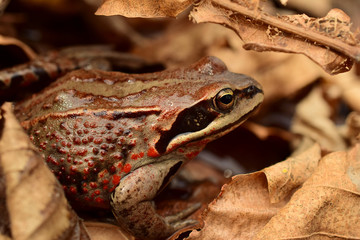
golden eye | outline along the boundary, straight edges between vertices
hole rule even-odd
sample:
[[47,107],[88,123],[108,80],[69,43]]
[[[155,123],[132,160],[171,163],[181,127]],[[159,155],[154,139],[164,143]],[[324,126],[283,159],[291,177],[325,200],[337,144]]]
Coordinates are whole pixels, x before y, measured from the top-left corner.
[[231,109],[233,107],[234,101],[234,94],[232,90],[233,89],[227,88],[225,89],[221,89],[223,90],[219,91],[215,98],[213,100],[215,106],[222,111],[226,111]]

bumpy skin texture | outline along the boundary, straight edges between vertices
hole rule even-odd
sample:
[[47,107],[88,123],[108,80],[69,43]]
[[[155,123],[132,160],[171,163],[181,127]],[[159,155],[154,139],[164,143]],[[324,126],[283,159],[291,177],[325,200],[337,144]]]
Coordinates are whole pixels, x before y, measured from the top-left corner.
[[148,239],[157,239],[164,238],[180,228],[193,222],[181,219],[188,214],[164,218],[156,213],[152,200],[168,182],[182,165],[197,155],[207,143],[225,134],[240,125],[262,102],[263,96],[260,85],[252,79],[244,75],[228,72],[224,64],[218,59],[210,57],[201,60],[196,64],[186,68],[149,74],[127,74],[116,72],[106,72],[98,70],[81,70],[75,71],[58,80],[40,93],[16,105],[15,112],[34,143],[44,155],[45,160],[63,185],[66,193],[73,204],[86,209],[111,208],[120,224],[139,238]]

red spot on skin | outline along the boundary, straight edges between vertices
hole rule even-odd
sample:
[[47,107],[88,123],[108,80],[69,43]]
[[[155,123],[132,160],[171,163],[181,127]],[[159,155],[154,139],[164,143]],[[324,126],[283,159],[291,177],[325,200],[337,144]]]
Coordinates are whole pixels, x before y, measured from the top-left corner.
[[100,195],[100,190],[96,190],[93,192],[97,195]]
[[68,163],[71,163],[72,162],[72,158],[70,157],[68,157],[67,160]]
[[181,153],[184,153],[184,149],[180,148],[177,150]]
[[131,165],[127,163],[128,164],[125,164],[122,171],[126,173],[129,173],[131,170]]
[[119,178],[121,177],[117,175],[113,175],[113,177],[112,181],[113,185],[117,186],[119,183],[121,178]]
[[87,144],[88,143],[88,139],[87,138],[83,138],[82,141],[83,144]]
[[80,135],[84,134],[83,133],[83,131],[81,130],[77,130],[77,134]]
[[103,186],[104,191],[105,190],[109,189],[108,188],[107,184],[106,186]]
[[97,148],[93,148],[92,150],[95,155],[97,155],[99,153],[99,149]]
[[76,194],[77,192],[76,188],[74,187],[70,187],[70,189],[69,189],[72,194]]
[[39,146],[44,150],[46,149],[46,146],[47,142],[42,142],[42,144],[41,142]]
[[103,139],[101,138],[95,138],[94,141],[95,144],[101,144],[103,141]]
[[62,147],[59,147],[58,146],[57,151],[62,154],[66,154],[67,153],[66,149]]
[[139,154],[140,158],[144,157],[144,152],[140,152]]
[[90,181],[89,186],[94,189],[95,187],[96,189],[98,185],[96,184],[98,183],[92,182],[91,182]]
[[100,198],[102,197],[97,197],[95,200],[96,202],[100,204],[103,203],[104,203],[104,199]]
[[61,122],[60,125],[61,129],[67,130],[66,129],[66,127],[65,122]]
[[71,133],[68,129],[66,132],[67,135],[70,135]]
[[101,146],[101,150],[102,149],[106,150],[110,147],[106,144],[102,144]]
[[108,184],[109,182],[109,180],[108,179],[104,179],[103,182],[103,184]]
[[112,137],[110,136],[106,136],[106,138],[105,138],[108,143],[111,143],[112,141]]
[[66,146],[67,146],[69,149],[72,145],[69,141]]
[[109,130],[111,130],[114,126],[114,124],[110,123],[108,123],[104,126]]
[[123,134],[124,130],[121,128],[117,129],[113,132],[118,136],[119,136]]
[[129,142],[129,146],[134,147],[136,144],[136,139],[131,139]]
[[75,128],[73,129],[78,129],[79,127],[77,123],[75,123],[73,127]]
[[88,193],[88,189],[87,188],[83,188],[83,193]]
[[31,142],[32,141],[34,140],[34,136],[32,134],[30,137]]
[[96,128],[97,127],[97,123],[96,122],[92,122],[90,125],[91,128]]
[[82,148],[77,151],[77,155],[82,156],[86,155],[87,151],[87,149],[86,148]]
[[73,165],[71,167],[70,165],[70,170],[73,172],[77,171],[77,167]]
[[87,129],[85,129],[83,130],[84,134],[88,134],[89,132],[89,130]]
[[63,190],[66,191],[67,190],[67,186],[63,185],[62,186]]
[[121,154],[119,153],[117,153],[113,155],[113,158],[117,160],[121,160],[123,158]]
[[196,152],[191,152],[187,154],[186,155],[187,158],[190,159],[194,158],[195,157],[199,154],[199,151],[194,151]]
[[121,169],[123,166],[122,162],[119,162],[117,166],[117,167]]
[[87,183],[85,181],[82,185],[84,186],[82,187],[86,187],[87,185]]
[[83,124],[85,128],[86,128],[90,127],[90,123],[87,121],[86,120]]
[[66,142],[65,141],[61,141],[61,145],[64,147],[66,147]]
[[48,162],[52,161],[53,157],[49,156],[48,156],[46,160],[46,162],[50,163]]
[[160,155],[154,147],[150,147],[147,153],[148,156],[151,157],[159,157]]
[[88,164],[89,167],[93,167],[94,166],[94,162],[93,161],[89,161]]
[[85,173],[83,174],[89,174],[90,173],[89,168],[84,168],[83,172]]
[[111,166],[109,170],[111,174],[112,173],[115,173],[116,171],[116,167],[115,166]]
[[106,155],[106,151],[102,150],[101,149],[100,153],[102,156]]
[[73,144],[80,145],[81,143],[81,139],[78,137],[74,137],[73,141],[75,143]]
[[[88,139],[89,142],[91,142],[95,139],[94,138],[93,136],[89,136]],[[85,130],[84,131],[85,133]]]
[[60,162],[64,162],[65,160],[65,158],[60,158]]

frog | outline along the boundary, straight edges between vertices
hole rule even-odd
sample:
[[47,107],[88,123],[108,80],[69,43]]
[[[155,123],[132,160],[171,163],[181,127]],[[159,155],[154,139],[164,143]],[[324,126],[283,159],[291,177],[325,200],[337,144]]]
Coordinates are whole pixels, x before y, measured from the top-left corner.
[[146,71],[150,69],[158,70],[162,68],[159,64],[146,60],[137,55],[115,51],[111,46],[103,45],[87,45],[83,46],[72,46],[50,51],[40,54],[35,58],[25,63],[6,68],[0,70],[0,103],[7,101],[19,101],[29,94],[40,90],[49,84],[72,70],[83,68],[89,69],[114,70],[120,70],[130,73]]
[[178,230],[196,221],[185,218],[197,209],[196,205],[174,215],[162,216],[157,213],[153,200],[164,188],[178,172],[181,167],[198,155],[208,143],[228,133],[236,128],[258,109],[264,98],[262,87],[257,81],[246,75],[230,72],[222,61],[215,57],[206,57],[191,65],[152,73],[131,74],[93,69],[81,69],[73,71],[60,78],[38,93],[16,104],[14,110],[23,127],[28,133],[32,142],[36,145],[51,170],[59,180],[71,204],[88,210],[111,209],[119,225],[139,239],[164,239]]

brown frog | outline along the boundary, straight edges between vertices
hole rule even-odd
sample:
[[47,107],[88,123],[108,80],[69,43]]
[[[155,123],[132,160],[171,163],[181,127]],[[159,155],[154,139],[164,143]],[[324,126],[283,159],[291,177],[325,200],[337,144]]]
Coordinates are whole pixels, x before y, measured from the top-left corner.
[[189,67],[148,74],[129,74],[96,70],[76,70],[59,79],[41,92],[15,106],[15,111],[23,126],[28,132],[32,141],[43,154],[46,162],[61,183],[70,201],[87,209],[111,208],[119,223],[140,239],[154,239],[165,238],[177,230],[193,222],[182,218],[187,214],[163,217],[156,213],[152,199],[164,188],[181,166],[196,156],[207,143],[224,135],[240,125],[263,101],[263,93],[259,84],[248,76],[229,72],[224,64],[216,57],[208,57]]

